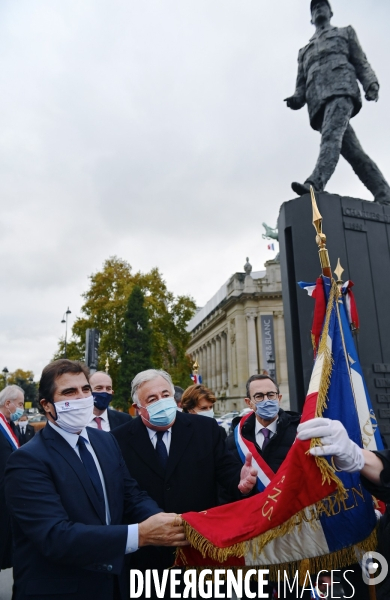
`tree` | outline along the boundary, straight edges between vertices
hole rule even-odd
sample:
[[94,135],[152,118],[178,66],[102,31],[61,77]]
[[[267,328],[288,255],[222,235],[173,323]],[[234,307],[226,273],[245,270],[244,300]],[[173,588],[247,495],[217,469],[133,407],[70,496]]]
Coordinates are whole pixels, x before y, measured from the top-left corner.
[[115,401],[126,411],[130,400],[131,383],[136,374],[142,371],[153,367],[152,358],[152,342],[148,311],[144,305],[144,295],[140,287],[135,285],[129,297],[124,318],[122,351],[121,354],[121,361],[119,366],[118,379],[115,392]]
[[[25,393],[25,402],[31,402],[33,407],[37,407],[38,389],[38,385],[33,381],[34,375],[32,371],[25,371],[21,369],[17,369],[8,375],[7,380],[7,385],[17,385],[23,389]],[[1,382],[1,389],[5,388],[3,379]]]
[[[144,303],[148,312],[151,332],[152,362],[156,368],[163,368],[170,373],[175,384],[187,387],[191,370],[191,365],[185,353],[189,342],[189,334],[186,330],[187,323],[195,312],[196,306],[192,298],[188,296],[175,297],[173,293],[169,292],[160,272],[156,267],[147,273],[138,272],[133,274],[129,263],[117,257],[112,257],[105,261],[102,269],[90,277],[90,288],[82,295],[85,301],[82,307],[82,316],[77,318],[72,328],[71,338],[67,345],[67,355],[69,359],[84,360],[85,352],[85,334],[87,328],[96,328],[100,330],[99,361],[98,369],[103,370],[107,358],[109,362],[109,371],[113,381],[114,391],[118,381],[118,375],[124,338],[124,320],[128,299],[135,285],[139,286],[144,296]],[[55,358],[61,358],[64,354],[64,340],[61,338]],[[115,395],[112,403],[116,406]]]

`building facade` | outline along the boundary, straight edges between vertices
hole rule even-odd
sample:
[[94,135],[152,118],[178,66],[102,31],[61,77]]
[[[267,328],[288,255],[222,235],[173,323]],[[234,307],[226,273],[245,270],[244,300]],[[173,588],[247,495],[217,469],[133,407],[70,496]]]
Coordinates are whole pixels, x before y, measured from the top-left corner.
[[247,380],[252,374],[265,373],[275,377],[283,395],[282,407],[288,410],[289,406],[285,334],[281,283],[280,264],[277,259],[265,262],[265,271],[252,272],[252,268],[247,258],[243,273],[235,273],[220,289],[203,308],[199,310],[188,324],[188,329],[191,333],[191,341],[187,352],[193,362],[197,361],[204,384],[214,392],[218,399],[214,408],[217,413],[222,414],[232,410],[240,410],[246,406],[243,400],[246,396],[245,385]]

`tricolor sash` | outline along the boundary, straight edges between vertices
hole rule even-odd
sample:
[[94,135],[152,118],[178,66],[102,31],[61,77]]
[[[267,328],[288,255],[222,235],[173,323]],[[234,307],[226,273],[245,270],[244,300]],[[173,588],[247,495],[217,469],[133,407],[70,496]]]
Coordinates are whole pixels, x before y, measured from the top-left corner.
[[249,440],[243,438],[241,430],[246,421],[253,413],[248,413],[248,415],[242,417],[239,423],[234,430],[235,441],[239,455],[243,463],[245,463],[245,457],[249,451],[252,455],[252,465],[257,471],[257,489],[261,492],[265,489],[275,474],[269,466],[264,460],[258,451],[255,444]]
[[9,442],[13,448],[14,449],[18,449],[19,447],[19,443],[17,438],[15,434],[3,415],[4,414],[0,413],[0,431],[5,437]]

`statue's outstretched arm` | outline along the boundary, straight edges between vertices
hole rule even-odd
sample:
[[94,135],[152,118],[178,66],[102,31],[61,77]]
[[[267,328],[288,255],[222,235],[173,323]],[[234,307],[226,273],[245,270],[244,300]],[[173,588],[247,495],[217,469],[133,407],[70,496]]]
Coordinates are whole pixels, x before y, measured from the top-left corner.
[[303,63],[301,57],[301,53],[299,53],[298,60],[298,71],[296,84],[296,88],[293,96],[289,97],[284,100],[286,102],[288,107],[294,110],[298,110],[302,108],[306,103],[306,80],[304,72]]
[[[366,94],[366,98],[369,100],[376,100],[378,95],[377,93],[379,89],[379,83],[375,73],[368,61],[366,56],[360,44],[356,33],[352,26],[348,26],[349,50],[349,59],[355,69],[358,80],[360,81]],[[376,94],[372,92],[376,89]]]

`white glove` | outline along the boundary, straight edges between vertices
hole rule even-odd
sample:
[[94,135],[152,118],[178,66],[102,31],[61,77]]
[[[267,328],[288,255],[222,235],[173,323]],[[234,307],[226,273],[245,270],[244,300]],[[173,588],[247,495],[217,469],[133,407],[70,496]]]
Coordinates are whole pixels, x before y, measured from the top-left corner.
[[361,448],[348,437],[348,433],[340,421],[324,418],[315,418],[299,425],[297,431],[297,438],[300,440],[307,440],[313,438],[320,438],[323,445],[315,447],[310,449],[310,453],[314,456],[325,456],[332,455],[337,469],[348,472],[353,472],[360,471],[363,467],[365,463],[364,456]]

